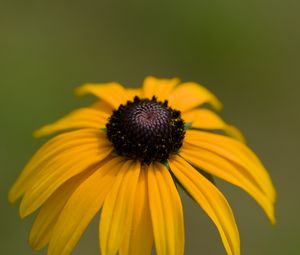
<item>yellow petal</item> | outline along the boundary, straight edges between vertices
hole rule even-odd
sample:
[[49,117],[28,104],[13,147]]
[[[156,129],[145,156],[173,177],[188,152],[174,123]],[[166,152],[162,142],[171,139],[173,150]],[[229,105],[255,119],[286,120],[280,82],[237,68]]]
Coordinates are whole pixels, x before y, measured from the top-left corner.
[[48,250],[48,255],[69,255],[87,227],[90,222],[103,205],[103,203],[115,180],[117,172],[118,172],[124,162],[122,158],[118,157],[108,162],[95,172],[78,187],[68,201],[58,219],[53,231]]
[[134,203],[135,192],[139,176],[140,170],[140,164],[138,161],[134,161],[128,160],[124,165],[117,175],[116,180],[109,193],[105,200],[104,205],[102,211],[101,218],[99,226],[101,255],[115,255],[120,247],[122,241],[126,231],[130,231],[130,226],[132,214]]
[[21,203],[20,208],[20,214],[22,218],[30,214],[40,207],[53,193],[56,189],[66,181],[97,163],[99,163],[110,154],[113,149],[106,139],[102,139],[90,144],[85,144],[78,148],[72,148],[58,156],[50,163],[42,168],[35,179],[35,182],[31,188],[27,190]]
[[113,112],[114,108],[114,107],[109,104],[109,103],[104,100],[98,100],[90,106],[92,108],[107,114],[108,114],[110,117]]
[[190,110],[196,107],[205,103],[208,103],[212,105],[215,109],[219,110],[223,107],[222,106],[221,102],[209,91],[204,87],[199,84],[191,82],[187,82],[180,85],[176,88],[168,98],[169,104],[172,107],[183,112]]
[[62,134],[55,137],[50,140],[38,150],[38,151],[27,164],[17,180],[11,189],[9,193],[9,198],[10,202],[14,202],[23,195],[25,191],[29,189],[35,182],[35,179],[40,171],[47,165],[51,162],[56,159],[63,153],[69,149],[79,147],[87,143],[97,142],[99,139],[98,135],[101,132],[93,130],[79,130]]
[[234,164],[215,153],[199,148],[196,148],[188,144],[184,144],[182,150],[180,154],[182,157],[193,165],[205,171],[222,179],[239,187],[244,190],[256,200],[265,212],[269,218],[271,222],[275,222],[274,213],[274,208],[271,201],[262,191],[258,186],[256,182],[244,169],[239,166]]
[[229,135],[243,142],[245,142],[245,140],[243,136],[240,131],[236,128],[232,126],[225,123],[217,114],[212,111],[208,109],[196,109],[183,113],[182,116],[183,120],[187,123],[191,122],[191,127],[194,128],[213,130],[222,130]]
[[127,96],[130,101],[134,101],[133,100],[135,96],[141,97],[142,93],[142,90],[139,88],[127,88],[126,91]]
[[185,141],[188,143],[206,149],[232,161],[244,168],[248,176],[257,182],[259,186],[270,199],[274,203],[276,196],[276,192],[269,175],[267,171],[251,150],[244,144],[233,139],[220,135],[205,132],[197,131],[186,131]]
[[228,123],[224,130],[226,134],[227,134],[233,138],[237,139],[238,140],[243,143],[246,143],[246,139],[240,130],[236,127],[232,125],[228,125]]
[[148,192],[146,174],[146,169],[141,169],[140,175],[136,190],[134,202],[133,211],[131,222],[131,227],[129,231],[126,231],[124,239],[121,247],[119,251],[120,255],[151,255],[153,243],[153,232],[151,222],[150,212],[149,205]]
[[184,227],[182,206],[179,195],[172,178],[169,172],[165,166],[159,163],[152,163],[148,169],[148,179],[149,199],[150,209],[156,249],[158,255],[182,255],[184,252]]
[[218,229],[222,239],[223,243],[228,255],[240,255],[240,242],[239,235],[234,216],[230,207],[227,201],[221,192],[209,181],[198,172],[182,158],[176,156],[169,160],[169,164],[172,171],[178,180],[209,216],[215,224]]
[[34,250],[38,251],[42,249],[49,243],[52,233],[54,227],[63,208],[72,194],[85,179],[91,175],[92,171],[87,171],[72,178],[65,183],[53,193],[53,195],[45,202],[35,220],[31,229],[29,240],[30,245]]
[[180,81],[178,78],[168,79],[160,79],[150,76],[146,78],[145,79],[143,85],[143,97],[146,98],[150,98],[150,100],[153,96],[157,97],[159,101],[163,101],[167,100],[169,96],[175,87]]
[[92,108],[82,108],[74,111],[69,114],[61,119],[51,124],[44,126],[36,131],[34,134],[35,137],[39,137],[52,134],[56,132],[75,129],[92,128],[99,129],[104,128],[108,120],[109,115],[105,113]]
[[126,103],[128,99],[126,92],[122,85],[118,83],[114,82],[110,83],[100,84],[92,84],[88,83],[83,85],[76,90],[76,93],[79,95],[92,94],[99,98],[106,101],[107,102],[116,109],[122,104]]

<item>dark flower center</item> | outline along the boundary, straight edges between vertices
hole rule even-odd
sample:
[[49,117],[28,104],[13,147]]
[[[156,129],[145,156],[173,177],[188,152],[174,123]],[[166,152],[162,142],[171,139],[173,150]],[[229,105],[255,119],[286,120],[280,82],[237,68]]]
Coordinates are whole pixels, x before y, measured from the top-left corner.
[[128,101],[126,105],[121,105],[118,109],[114,111],[106,126],[108,139],[113,143],[115,150],[119,155],[134,159],[140,160],[144,163],[149,164],[154,161],[162,162],[168,159],[170,154],[178,152],[182,144],[185,133],[184,122],[181,118],[180,112],[169,107],[167,101],[163,102],[159,102],[154,96],[152,99],[141,99],[135,96],[134,101]]

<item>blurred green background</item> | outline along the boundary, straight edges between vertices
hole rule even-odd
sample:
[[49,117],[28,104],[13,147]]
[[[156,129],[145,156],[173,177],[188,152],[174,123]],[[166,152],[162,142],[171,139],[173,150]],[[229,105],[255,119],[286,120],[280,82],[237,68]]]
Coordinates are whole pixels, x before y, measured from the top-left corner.
[[[0,0],[0,128],[1,132],[0,155],[1,168],[0,205],[0,255],[36,254],[28,247],[27,238],[33,216],[23,221],[18,218],[18,205],[10,205],[7,201],[7,191],[28,159],[45,140],[34,140],[31,135],[36,128],[61,116],[70,110],[88,101],[77,100],[72,93],[75,87],[85,82],[103,82],[115,80],[130,86],[139,86],[146,75],[165,77],[179,76],[183,81],[190,80],[200,82],[216,93],[226,106],[222,114],[228,122],[236,124],[245,134],[250,145],[260,156],[269,170],[278,191],[277,218],[278,224],[274,227],[270,226],[262,211],[251,198],[237,188],[219,181],[218,182],[233,207],[240,230],[243,255],[300,255],[299,150],[300,135],[299,106],[300,87],[299,70],[300,63],[299,0],[208,1],[103,1],[90,0],[82,1],[32,1]],[[186,223],[186,254],[225,254],[217,232],[207,216],[183,194]],[[98,254],[97,221],[94,221],[73,254]]]

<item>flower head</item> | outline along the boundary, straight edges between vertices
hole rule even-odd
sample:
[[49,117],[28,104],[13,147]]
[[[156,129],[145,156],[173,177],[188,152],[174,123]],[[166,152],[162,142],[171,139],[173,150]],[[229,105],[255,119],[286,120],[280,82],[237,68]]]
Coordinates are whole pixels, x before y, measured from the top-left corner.
[[141,89],[125,89],[119,83],[97,84],[85,84],[77,90],[78,95],[91,94],[97,97],[97,101],[89,107],[78,109],[54,123],[43,127],[34,133],[38,137],[60,132],[48,142],[33,156],[9,192],[9,199],[13,202],[23,196],[20,208],[20,214],[22,218],[40,209],[30,232],[30,244],[36,251],[48,246],[48,255],[65,255],[70,253],[91,221],[100,210],[99,239],[101,255],[134,255],[151,254],[153,244],[158,255],[182,255],[184,251],[184,231],[183,210],[177,187],[178,183],[198,203],[216,225],[227,253],[234,255],[240,254],[239,234],[232,211],[226,199],[217,187],[202,172],[218,177],[241,188],[253,197],[262,208],[272,223],[275,222],[274,213],[275,191],[268,173],[256,155],[247,147],[241,134],[235,127],[227,124],[213,111],[202,106],[208,103],[218,111],[222,105],[215,96],[201,85],[192,82],[180,83],[178,79],[159,79],[147,76]]

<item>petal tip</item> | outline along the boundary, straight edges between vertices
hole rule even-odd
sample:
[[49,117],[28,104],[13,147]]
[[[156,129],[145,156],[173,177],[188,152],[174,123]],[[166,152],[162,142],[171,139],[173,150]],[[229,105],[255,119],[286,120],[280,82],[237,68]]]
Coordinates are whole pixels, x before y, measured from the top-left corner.
[[74,89],[74,91],[75,95],[80,96],[82,96],[86,94],[86,89],[87,85],[85,84],[82,85]]
[[32,136],[37,139],[42,137],[43,135],[43,130],[44,129],[40,128],[36,130],[32,133]]
[[8,200],[10,204],[16,203],[15,202],[17,199],[13,191],[11,189],[8,194]]
[[230,137],[231,135],[231,137],[236,139],[244,144],[248,143],[247,142],[245,137],[239,129],[234,126],[230,125],[227,125],[225,129],[225,130]]
[[218,111],[219,111],[223,110],[224,107],[222,103],[219,99],[215,98],[214,102],[213,103],[213,107]]
[[277,222],[275,218],[274,216],[274,218],[270,220],[271,225],[274,226],[278,223]]
[[34,131],[32,135],[33,135],[33,137],[37,139],[42,137],[47,136],[55,132],[56,130],[52,128],[51,124],[47,125],[41,127]]
[[19,198],[21,196],[19,192],[18,191],[18,187],[17,189],[16,183],[14,184],[13,185],[8,192],[8,201],[12,204],[16,202]]
[[25,210],[21,209],[21,206],[19,209],[19,215],[21,219],[23,219],[27,217],[29,215]]
[[38,252],[42,250],[43,249],[43,245],[42,247],[41,245],[38,240],[37,240],[30,234],[28,242],[30,247],[31,247],[33,251]]
[[19,215],[21,219],[23,219],[30,215],[32,212],[30,206],[29,208],[26,201],[24,204],[24,197],[19,207]]
[[275,210],[273,210],[273,212],[268,216],[270,217],[268,217],[271,224],[271,225],[275,226],[277,221],[276,222]]

